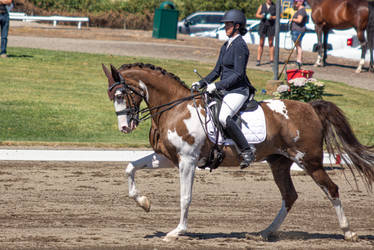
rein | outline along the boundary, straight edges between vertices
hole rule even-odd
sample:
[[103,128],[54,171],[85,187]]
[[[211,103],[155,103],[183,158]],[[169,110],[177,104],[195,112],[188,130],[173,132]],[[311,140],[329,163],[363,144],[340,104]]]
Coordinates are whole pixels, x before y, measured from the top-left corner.
[[[139,121],[143,121],[153,117],[164,112],[169,110],[182,103],[189,100],[195,99],[195,97],[203,95],[203,93],[197,93],[199,94],[194,94],[168,103],[157,106],[150,108],[146,107],[148,108],[141,109],[138,113],[142,114],[144,113],[148,113],[139,119]],[[151,112],[152,111],[156,109],[163,108],[163,107],[167,107],[164,109],[159,111],[152,115]]]
[[[130,105],[134,103],[134,97],[129,94],[133,93],[137,95],[143,99],[146,102],[148,107],[148,103],[145,96],[131,86],[126,83],[124,78],[119,74],[120,78],[120,81],[115,83],[108,88],[108,91],[111,92],[115,87],[123,85],[123,87],[117,89],[122,92],[121,93],[125,94],[128,101],[130,107],[115,113],[117,116],[122,115],[129,115],[135,120],[138,122],[144,121],[169,110],[182,103],[189,100],[195,99],[195,97],[203,95],[203,93],[194,94],[180,99],[175,100],[171,102],[157,106],[151,108],[147,107],[140,110],[134,105]],[[151,114],[152,111],[161,108],[165,108],[153,114]],[[139,114],[143,117],[137,118]],[[132,102],[130,104],[130,97]],[[130,90],[130,93],[127,91]],[[147,113],[144,115],[142,114]]]

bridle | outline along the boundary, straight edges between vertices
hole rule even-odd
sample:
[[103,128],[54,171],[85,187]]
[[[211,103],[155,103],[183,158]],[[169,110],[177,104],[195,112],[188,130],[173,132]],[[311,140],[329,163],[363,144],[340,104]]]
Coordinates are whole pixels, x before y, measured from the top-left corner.
[[[154,117],[164,112],[169,110],[185,101],[193,99],[198,96],[204,95],[202,94],[204,93],[192,94],[189,96],[179,99],[173,101],[168,103],[153,107],[149,108],[148,102],[146,96],[133,87],[127,84],[125,80],[121,74],[119,74],[120,81],[113,84],[108,88],[108,93],[110,93],[118,86],[122,86],[116,89],[116,91],[120,91],[126,98],[129,107],[123,110],[115,112],[117,116],[126,115],[130,116],[130,121],[133,120],[138,123]],[[147,103],[147,107],[140,110],[135,104],[135,99],[133,94],[137,95]],[[150,112],[157,109],[162,109],[152,114]],[[139,118],[139,114],[143,116]]]
[[130,116],[130,121],[134,120],[137,124],[139,121],[139,110],[137,106],[135,104],[135,99],[133,95],[132,96],[133,93],[139,96],[141,99],[146,101],[145,96],[137,90],[131,86],[126,83],[124,78],[119,74],[120,77],[120,81],[113,84],[108,88],[108,93],[111,93],[117,86],[121,86],[115,90],[119,91],[126,97],[127,103],[130,106],[120,111],[115,112],[117,116],[124,115]]

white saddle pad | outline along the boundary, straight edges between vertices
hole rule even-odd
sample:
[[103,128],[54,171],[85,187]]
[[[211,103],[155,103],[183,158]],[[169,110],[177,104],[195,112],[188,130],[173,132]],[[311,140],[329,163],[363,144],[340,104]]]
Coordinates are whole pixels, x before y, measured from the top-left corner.
[[[266,125],[264,113],[262,107],[259,105],[255,111],[245,112],[240,113],[241,117],[244,121],[241,129],[245,137],[250,144],[255,144],[263,142],[266,138]],[[215,144],[216,138],[217,130],[212,120],[210,119],[207,124],[207,130],[209,139]],[[223,140],[221,133],[219,133],[218,144],[221,145],[223,144],[228,145],[233,145],[234,143],[232,139]]]

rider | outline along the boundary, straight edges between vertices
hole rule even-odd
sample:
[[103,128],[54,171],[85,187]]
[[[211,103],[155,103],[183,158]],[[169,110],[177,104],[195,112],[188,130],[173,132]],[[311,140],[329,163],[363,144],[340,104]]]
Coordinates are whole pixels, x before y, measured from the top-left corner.
[[[212,72],[208,74],[205,78],[192,84],[193,89],[205,87],[207,81],[207,92],[212,93],[216,90],[224,90],[224,95],[222,105],[219,115],[219,122],[223,125],[226,135],[230,137],[236,144],[240,151],[240,154],[243,158],[239,168],[246,168],[255,160],[255,146],[249,145],[238,125],[234,122],[233,118],[248,98],[255,93],[255,89],[251,84],[246,74],[246,68],[249,56],[249,50],[242,36],[247,32],[246,27],[246,18],[242,11],[233,9],[226,12],[221,21],[225,23],[225,30],[229,40],[223,44],[215,67]],[[214,82],[219,76],[221,81]]]

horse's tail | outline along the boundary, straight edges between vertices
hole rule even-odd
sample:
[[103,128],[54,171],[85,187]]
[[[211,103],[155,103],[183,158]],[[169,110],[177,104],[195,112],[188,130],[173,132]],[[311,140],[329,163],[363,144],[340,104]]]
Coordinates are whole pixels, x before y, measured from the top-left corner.
[[331,102],[321,100],[311,101],[310,103],[319,117],[322,123],[324,140],[328,153],[333,155],[335,157],[336,153],[340,155],[349,168],[356,182],[356,179],[354,169],[356,169],[361,177],[362,177],[368,189],[372,191],[372,184],[374,181],[374,152],[372,151],[372,147],[368,147],[360,143],[354,134],[342,110]]

